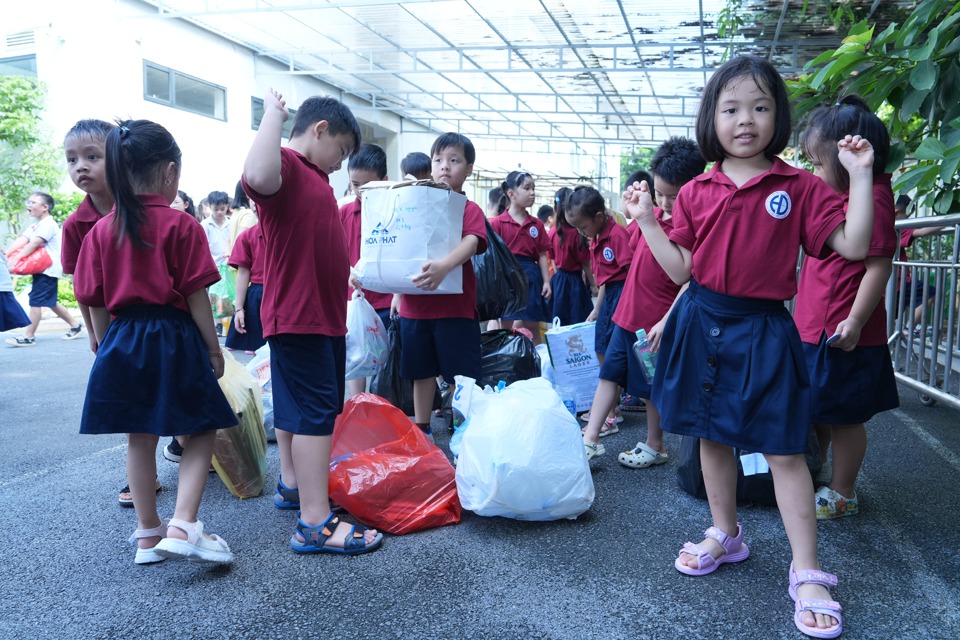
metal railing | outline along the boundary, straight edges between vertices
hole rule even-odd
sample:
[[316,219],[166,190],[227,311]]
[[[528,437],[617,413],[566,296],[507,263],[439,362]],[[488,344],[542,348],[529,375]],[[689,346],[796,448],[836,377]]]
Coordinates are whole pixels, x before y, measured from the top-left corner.
[[896,230],[942,228],[940,232],[916,239],[908,250],[908,260],[896,259],[886,294],[887,334],[896,377],[900,383],[918,392],[921,402],[930,405],[939,402],[960,410],[960,315],[958,311],[958,277],[960,273],[960,213],[950,215],[896,221]]

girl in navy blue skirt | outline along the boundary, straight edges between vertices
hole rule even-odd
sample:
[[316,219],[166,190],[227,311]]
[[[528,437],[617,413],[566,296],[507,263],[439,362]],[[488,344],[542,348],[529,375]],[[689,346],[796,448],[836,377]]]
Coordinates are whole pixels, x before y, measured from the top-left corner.
[[826,474],[827,483],[814,496],[818,520],[854,515],[860,511],[854,484],[866,453],[867,435],[864,423],[874,415],[899,406],[898,392],[887,342],[884,292],[891,274],[893,257],[899,246],[899,236],[894,225],[896,215],[890,174],[884,173],[889,147],[889,135],[883,123],[859,97],[850,95],[831,106],[818,108],[810,117],[802,141],[803,150],[814,166],[814,173],[846,199],[850,179],[839,161],[833,140],[846,131],[868,138],[874,147],[874,226],[866,259],[852,262],[835,253],[821,259],[807,257],[803,262],[794,317],[800,334],[812,385],[812,416],[824,463],[832,441],[832,474]]
[[790,139],[790,111],[786,86],[773,66],[761,57],[741,56],[722,65],[707,83],[697,120],[697,141],[705,160],[715,162],[711,170],[681,187],[673,208],[674,227],[668,238],[656,219],[647,184],[628,189],[625,199],[657,261],[676,284],[690,282],[665,324],[651,397],[668,432],[701,437],[701,461],[713,523],[701,543],[684,545],[674,563],[677,570],[692,577],[710,574],[723,564],[743,561],[751,554],[737,516],[736,494],[737,464],[733,447],[763,453],[773,473],[777,502],[792,550],[788,592],[794,603],[793,621],[800,631],[813,637],[832,638],[842,633],[841,607],[829,595],[837,577],[819,570],[812,480],[804,458],[810,423],[810,385],[798,332],[783,303],[796,294],[796,257],[801,246],[811,256],[823,258],[833,251],[850,260],[862,260],[867,253],[873,222],[872,174],[873,151],[869,141],[849,134],[838,140],[839,158],[850,177],[849,204],[845,217],[842,199],[822,181],[805,171],[789,166],[777,157]]
[[[114,212],[97,222],[83,243],[74,277],[76,299],[89,307],[98,347],[82,411],[81,434],[128,434],[127,474],[139,525],[132,538],[138,545],[134,562],[144,565],[178,557],[203,562],[232,562],[233,556],[225,540],[205,533],[197,514],[207,479],[217,429],[233,426],[237,421],[217,382],[225,367],[205,289],[220,279],[201,226],[191,217],[168,206],[177,195],[181,153],[172,136],[162,126],[143,120],[122,122],[106,139],[106,175],[116,204]],[[169,523],[160,519],[155,505],[156,449],[160,437],[182,436],[183,447],[175,512]]]
[[515,321],[514,328],[526,328],[531,332],[534,344],[541,344],[539,323],[552,320],[551,310],[548,306],[552,293],[549,279],[547,253],[551,246],[544,224],[535,216],[529,214],[529,208],[535,203],[535,187],[532,175],[522,171],[514,171],[509,173],[501,188],[503,193],[500,204],[501,214],[490,220],[491,227],[502,238],[509,249],[516,257],[528,278],[529,286],[527,306],[523,312],[502,319]]
[[589,247],[586,240],[568,220],[566,215],[567,199],[573,191],[569,188],[565,187],[558,190],[554,197],[555,224],[548,232],[551,243],[556,270],[550,281],[552,292],[552,317],[559,318],[561,325],[565,326],[584,322],[592,310],[591,289],[596,290],[596,283],[591,268]]

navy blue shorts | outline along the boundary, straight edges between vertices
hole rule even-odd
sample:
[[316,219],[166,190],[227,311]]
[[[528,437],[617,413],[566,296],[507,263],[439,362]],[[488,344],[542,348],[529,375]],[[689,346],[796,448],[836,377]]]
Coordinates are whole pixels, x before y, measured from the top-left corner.
[[517,320],[533,322],[550,322],[552,318],[552,309],[547,301],[542,298],[543,280],[538,261],[526,256],[515,256],[517,260],[527,277],[529,285],[527,306],[525,310],[517,314],[503,317],[504,320]]
[[557,269],[551,280],[552,300],[552,317],[560,319],[561,326],[567,326],[583,322],[592,310],[592,303],[589,289],[584,282],[582,270],[572,271]]
[[58,278],[42,274],[37,274],[32,276],[32,286],[28,296],[30,307],[43,307],[54,308],[58,303]]
[[608,345],[613,334],[615,325],[612,319],[618,305],[624,286],[624,281],[606,283],[604,297],[598,315],[595,328],[595,352],[599,354],[605,354]]
[[327,436],[332,434],[337,416],[342,412],[345,389],[345,337],[335,337],[313,334],[281,334],[267,338],[270,348],[275,428],[299,435]]
[[459,318],[447,318],[428,320],[401,318],[401,346],[400,377],[410,380],[433,378],[439,375],[452,384],[455,375],[463,375],[479,380],[481,376],[481,360],[480,329],[478,320]]
[[245,298],[244,307],[245,333],[238,333],[234,325],[234,321],[232,317],[225,342],[226,347],[232,349],[255,351],[264,345],[266,341],[263,336],[263,329],[260,314],[263,292],[263,284],[250,284]]
[[811,413],[813,423],[836,425],[862,424],[878,413],[899,407],[898,392],[889,351],[885,345],[875,346],[859,346],[849,352],[827,346],[825,333],[818,344],[803,343],[803,348],[811,382]]
[[625,389],[627,393],[635,397],[649,399],[651,387],[645,382],[638,362],[632,348],[637,339],[635,333],[626,330],[614,324],[614,328],[599,374],[599,378],[614,382]]
[[802,347],[796,325],[781,301],[735,297],[712,291],[691,280],[689,288],[679,300],[668,318],[661,341],[651,400],[660,411],[664,430],[679,435],[690,435],[754,452],[786,455],[806,452],[810,425],[810,384]]
[[234,426],[237,420],[213,373],[207,349],[190,314],[170,306],[137,305],[120,310],[109,326],[100,345],[91,371],[81,418],[80,434],[148,433],[160,436],[188,435]]

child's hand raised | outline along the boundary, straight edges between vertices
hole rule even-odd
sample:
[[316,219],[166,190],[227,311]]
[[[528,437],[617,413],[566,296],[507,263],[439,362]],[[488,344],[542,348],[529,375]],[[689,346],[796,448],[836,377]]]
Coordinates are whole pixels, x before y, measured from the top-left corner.
[[646,181],[640,181],[628,186],[623,196],[622,201],[625,210],[633,219],[640,220],[654,217],[653,209],[654,211],[653,201],[649,191],[649,187]]
[[841,163],[848,172],[860,170],[872,170],[874,159],[874,151],[870,142],[858,135],[854,136],[848,135],[838,142],[838,156]]
[[287,109],[285,100],[283,100],[282,94],[271,88],[268,91],[264,99],[264,114],[273,111],[279,112],[281,118],[281,122],[287,121],[289,117],[289,110]]

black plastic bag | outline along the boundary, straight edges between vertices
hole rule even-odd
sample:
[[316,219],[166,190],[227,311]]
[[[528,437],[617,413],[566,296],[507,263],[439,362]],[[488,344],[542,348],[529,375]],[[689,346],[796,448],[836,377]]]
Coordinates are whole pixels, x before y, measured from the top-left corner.
[[476,382],[481,387],[487,386],[496,387],[499,381],[503,381],[508,385],[519,380],[524,380],[540,376],[541,372],[540,358],[531,340],[521,333],[502,329],[483,332],[481,336],[481,379]]
[[[682,436],[680,445],[679,462],[677,472],[678,484],[682,490],[700,499],[707,499],[700,458],[700,439],[692,436]],[[776,506],[776,500],[771,470],[745,477],[739,456],[748,454],[748,451],[733,448],[737,461],[737,504],[756,504]],[[818,439],[811,428],[807,449],[804,454],[808,468],[814,478],[821,467]]]
[[[400,372],[401,343],[400,324],[400,316],[393,316],[387,326],[388,352],[382,368],[372,378],[370,384],[370,392],[383,398],[401,410],[408,416],[414,416],[413,387],[413,381],[401,377]],[[439,387],[435,393],[433,409],[441,408],[441,395]]]
[[490,320],[517,314],[525,310],[527,304],[529,284],[525,273],[514,255],[510,252],[502,238],[495,232],[488,221],[486,221],[487,248],[484,253],[471,258],[477,281],[477,310],[481,321]]
[[413,396],[413,381],[401,378],[400,371],[401,338],[400,333],[400,319],[397,315],[390,319],[387,329],[388,345],[388,353],[382,367],[377,374],[372,377],[370,388],[370,392],[382,397],[409,416],[414,415]]

